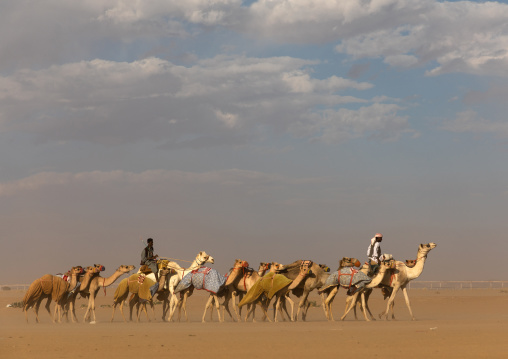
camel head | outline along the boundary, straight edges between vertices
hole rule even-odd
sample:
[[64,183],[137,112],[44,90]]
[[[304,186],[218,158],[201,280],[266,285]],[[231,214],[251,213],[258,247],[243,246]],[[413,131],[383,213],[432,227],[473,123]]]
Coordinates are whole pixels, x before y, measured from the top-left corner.
[[438,245],[432,242],[431,243],[425,244],[420,244],[419,246],[418,253],[426,256],[428,252],[437,246]]
[[397,268],[396,267],[396,262],[393,258],[391,259],[382,261],[380,264],[380,268],[385,268],[386,270],[391,269]]
[[100,265],[95,265],[93,266],[89,266],[85,268],[85,273],[87,273],[91,275],[97,274],[101,273],[99,272],[105,269],[100,269],[105,267]]
[[356,267],[360,267],[361,264],[359,260],[355,258],[345,257],[343,257],[340,261],[340,267],[351,267],[355,266]]
[[249,263],[247,261],[239,259],[236,259],[234,264],[233,267],[234,268],[245,268],[249,267]]
[[260,264],[258,268],[258,275],[263,276],[264,276],[265,273],[270,270],[271,263],[267,262],[260,262]]
[[159,272],[160,277],[164,276],[168,276],[171,273],[172,269],[170,268],[161,268]]
[[123,273],[127,273],[135,269],[135,266],[133,265],[120,265],[120,267],[116,270],[119,272]]
[[319,266],[322,270],[323,269],[324,272],[330,272],[330,268],[327,265],[323,264],[319,264]]
[[416,264],[416,260],[406,260],[405,263],[406,266],[410,268],[414,267]]
[[105,271],[105,266],[104,266],[100,264],[94,264],[94,266],[99,272],[101,271]]
[[207,262],[213,264],[214,264],[214,258],[206,253],[205,251],[200,251],[198,255],[196,257],[196,261],[201,265]]
[[77,267],[72,267],[70,271],[70,275],[79,275],[84,273],[84,269],[80,266],[75,266]]
[[246,261],[240,259],[236,259],[233,267],[230,272],[230,274],[227,279],[225,285],[227,286],[231,284],[239,275],[243,275],[245,273],[245,269],[249,267],[249,263]]
[[311,268],[313,264],[313,262],[309,260],[302,260],[300,266],[299,274],[298,275],[294,281],[293,279],[293,281],[288,288],[290,290],[295,289],[308,275],[312,274],[312,272]]
[[280,271],[284,269],[284,265],[281,264],[277,262],[271,262],[270,267],[270,272],[276,272]]
[[302,260],[300,267],[300,275],[305,275],[312,274],[311,268],[313,264],[313,261],[307,260]]

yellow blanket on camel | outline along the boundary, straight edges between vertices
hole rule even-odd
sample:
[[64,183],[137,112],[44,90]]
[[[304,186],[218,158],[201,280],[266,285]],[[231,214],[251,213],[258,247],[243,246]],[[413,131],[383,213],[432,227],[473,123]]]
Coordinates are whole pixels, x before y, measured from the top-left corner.
[[[154,281],[148,278],[144,274],[136,273],[125,279],[121,281],[115,292],[114,301],[117,301],[122,293],[129,293],[138,294],[139,298],[150,301],[152,299],[152,295],[150,289],[155,283]],[[128,286],[128,291],[126,290]]]
[[266,295],[268,299],[271,299],[275,294],[277,292],[285,287],[289,286],[293,281],[281,274],[277,274],[270,272],[263,277],[255,283],[243,298],[239,304],[239,307],[248,304],[252,303],[259,298],[262,294]]

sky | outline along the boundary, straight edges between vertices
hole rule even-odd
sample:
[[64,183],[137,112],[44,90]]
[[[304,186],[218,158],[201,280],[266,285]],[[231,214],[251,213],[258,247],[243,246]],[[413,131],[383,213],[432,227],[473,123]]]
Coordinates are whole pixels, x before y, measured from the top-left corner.
[[107,277],[121,264],[139,264],[143,241],[152,236],[157,255],[177,259],[184,268],[202,250],[216,258],[213,267],[224,274],[238,257],[256,268],[261,260],[287,263],[306,258],[335,269],[343,256],[366,260],[367,247],[376,231],[383,234],[382,250],[400,260],[415,259],[419,243],[435,242],[419,280],[507,280],[508,226],[508,2],[408,0],[161,0],[141,1],[119,0],[3,0],[0,4],[0,178],[1,260],[0,284],[27,284],[43,275],[64,272],[76,265],[104,264]]

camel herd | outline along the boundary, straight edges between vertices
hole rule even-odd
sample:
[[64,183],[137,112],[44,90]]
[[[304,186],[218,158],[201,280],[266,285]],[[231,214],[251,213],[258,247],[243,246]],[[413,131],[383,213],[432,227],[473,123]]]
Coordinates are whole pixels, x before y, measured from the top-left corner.
[[[326,318],[333,322],[332,303],[340,287],[347,289],[346,308],[341,320],[353,309],[356,319],[356,308],[359,303],[366,321],[375,319],[368,306],[368,300],[374,288],[379,288],[388,300],[384,311],[378,317],[387,320],[389,312],[394,320],[394,298],[401,288],[412,320],[415,320],[410,304],[407,289],[408,283],[421,275],[429,251],[436,247],[435,243],[419,244],[416,259],[404,262],[397,261],[387,255],[376,273],[370,273],[368,264],[361,265],[359,259],[346,257],[341,260],[337,271],[331,273],[327,266],[308,260],[299,260],[286,265],[274,262],[261,262],[257,270],[250,268],[246,260],[236,259],[228,273],[224,277],[214,269],[206,267],[206,263],[214,263],[213,257],[201,250],[188,268],[183,268],[177,263],[163,258],[158,261],[159,272],[157,282],[154,274],[144,266],[137,272],[120,281],[114,295],[111,320],[113,322],[117,306],[124,321],[128,321],[123,312],[124,304],[128,304],[130,321],[135,307],[138,322],[143,311],[150,322],[147,306],[149,304],[154,318],[154,300],[162,301],[162,319],[172,322],[177,311],[177,318],[180,322],[182,311],[187,321],[186,302],[195,289],[208,291],[210,295],[201,320],[205,322],[208,309],[212,318],[214,305],[220,321],[224,321],[224,310],[228,313],[231,319],[241,321],[242,306],[248,307],[244,320],[255,319],[255,307],[261,307],[263,318],[272,321],[267,310],[271,302],[273,306],[273,321],[278,321],[278,313],[292,321],[299,320],[305,321],[310,304],[307,296],[316,289],[322,300],[322,307]],[[135,265],[122,265],[108,278],[99,275],[105,268],[101,265],[85,267],[75,266],[63,277],[48,274],[32,282],[23,299],[23,310],[28,324],[28,310],[32,308],[39,323],[39,306],[46,300],[45,307],[52,318],[53,322],[61,322],[64,317],[71,317],[72,322],[77,322],[75,303],[78,295],[89,300],[83,320],[92,324],[96,322],[95,311],[95,299],[99,291],[115,283],[123,274],[127,274],[135,269]],[[52,301],[56,302],[54,312],[51,316],[50,305]],[[294,316],[294,297],[299,298]],[[230,312],[229,303],[233,306],[234,315]]]

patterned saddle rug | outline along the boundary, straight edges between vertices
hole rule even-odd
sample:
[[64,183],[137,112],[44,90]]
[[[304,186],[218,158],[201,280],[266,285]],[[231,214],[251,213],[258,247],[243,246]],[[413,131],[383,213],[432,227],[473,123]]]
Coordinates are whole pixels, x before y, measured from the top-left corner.
[[175,294],[183,290],[189,288],[192,284],[196,290],[205,290],[212,293],[216,294],[223,288],[226,281],[227,277],[222,275],[214,269],[207,267],[201,267],[193,271],[184,276],[175,289]]
[[371,278],[362,272],[357,270],[352,267],[345,267],[341,268],[340,272],[338,271],[333,272],[327,279],[324,285],[318,290],[321,292],[330,287],[335,287],[339,285],[343,287],[348,288],[352,286],[356,286],[358,288],[362,288],[371,282]]

